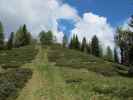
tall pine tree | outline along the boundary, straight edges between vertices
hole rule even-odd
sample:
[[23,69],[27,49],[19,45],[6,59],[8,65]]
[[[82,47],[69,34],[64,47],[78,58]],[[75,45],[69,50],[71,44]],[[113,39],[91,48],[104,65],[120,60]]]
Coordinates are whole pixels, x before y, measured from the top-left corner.
[[95,57],[100,57],[100,52],[99,41],[96,35],[94,36],[93,36],[91,44],[91,49],[92,55],[97,56]]
[[73,38],[72,36],[71,40],[69,44],[69,48],[79,50],[80,48],[80,43],[77,35],[73,35]]
[[0,22],[0,49],[3,49],[4,47],[4,30],[2,22]]
[[15,38],[15,46],[18,47],[28,45],[30,44],[32,39],[31,35],[28,31],[26,25],[25,24],[22,26],[20,26],[16,33]]
[[7,43],[7,47],[8,49],[12,49],[13,47],[14,34],[14,32],[11,32],[10,36]]
[[79,50],[80,48],[80,43],[77,35],[76,34],[75,43],[75,49]]
[[86,39],[85,36],[82,41],[81,47],[81,51],[84,52],[88,51],[87,50],[87,46]]
[[133,64],[133,55],[132,57],[133,53],[132,55],[133,49],[133,32],[129,29],[132,28],[133,30],[133,16],[132,16],[130,21],[129,24],[130,28],[128,29],[124,29],[121,27],[117,29],[117,33],[115,37],[116,43],[119,48],[120,48],[121,56],[121,63],[125,65],[128,65]]
[[39,35],[40,41],[42,45],[48,45],[53,43],[53,33],[51,31],[45,32],[46,31],[41,31]]
[[27,27],[24,23],[23,30],[23,36],[24,34],[23,39],[23,45],[29,45],[31,42],[31,34],[28,32]]
[[72,48],[73,43],[73,39],[72,37],[69,44],[69,48],[72,49],[73,47]]
[[91,43],[88,43],[87,46],[87,53],[90,54],[91,54]]
[[119,59],[117,51],[117,48],[115,46],[114,51],[114,61],[115,63],[119,63]]

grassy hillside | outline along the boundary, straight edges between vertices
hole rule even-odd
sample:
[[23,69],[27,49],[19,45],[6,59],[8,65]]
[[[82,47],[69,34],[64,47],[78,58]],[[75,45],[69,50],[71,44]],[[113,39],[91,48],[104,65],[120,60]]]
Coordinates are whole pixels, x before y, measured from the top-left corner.
[[19,48],[15,48],[11,50],[6,50],[0,51],[0,66],[4,68],[9,68],[12,67],[10,68],[15,67],[19,67],[26,63],[31,62],[35,57],[37,53],[37,50],[36,50],[34,45],[30,45],[32,46],[28,46]]
[[53,45],[55,46],[51,46],[49,51],[48,54],[48,58],[50,62],[54,62],[55,66],[58,66],[62,74],[62,76],[66,83],[68,87],[72,89],[72,92],[75,96],[76,94],[77,100],[79,97],[79,100],[88,100],[88,98],[91,98],[91,100],[128,100],[133,99],[133,88],[131,84],[133,83],[133,80],[129,78],[122,76],[120,75],[126,75],[127,73],[128,68],[124,66],[112,63],[112,62],[105,61],[99,58],[93,57],[95,56],[85,54],[74,50],[65,49],[60,47],[61,46]]
[[[118,65],[114,64],[118,67],[114,69],[114,65],[110,62],[105,61],[101,59],[93,57],[94,56],[86,56],[86,54],[73,50],[65,49],[60,47],[60,46],[55,45],[45,48],[40,48],[38,55],[34,63],[29,66],[34,70],[33,76],[29,83],[23,90],[17,100],[132,100],[133,98],[133,80],[130,78],[121,76],[117,73],[116,69],[121,69],[119,68],[126,70],[125,66]],[[103,73],[104,70],[104,75]]]
[[[83,53],[79,51],[69,49],[65,48],[63,48],[59,45],[54,45],[52,46],[51,46],[49,51],[48,54],[48,58],[50,62],[55,62],[56,65],[62,67],[69,67],[79,69],[85,69],[91,71],[93,71],[97,73],[101,74],[105,76],[112,76],[120,74],[126,75],[128,69],[129,68],[118,64],[114,64],[116,63],[106,61],[100,58],[97,58],[91,55],[89,55],[85,53]],[[126,73],[121,73],[124,72]]]
[[[22,67],[26,68],[30,68],[33,72],[32,77],[26,85],[22,90],[23,91],[19,91],[19,95],[16,100],[133,100],[133,82],[132,78],[125,77],[120,75],[119,73],[121,72],[125,72],[126,73],[128,68],[127,67],[111,63],[98,58],[94,57],[91,55],[87,55],[78,51],[63,48],[57,45],[52,45],[54,46],[50,46],[41,48],[40,46],[35,46],[38,50],[38,52],[34,60],[26,62]],[[20,59],[19,59],[20,62],[24,60]],[[8,99],[4,99],[7,100],[11,100],[10,98]],[[25,48],[29,49],[28,47]]]
[[25,68],[20,68],[25,64],[31,62],[35,57],[37,53],[37,49],[36,51],[35,46],[31,45],[33,46],[29,46],[18,48],[17,48],[10,50],[6,50],[0,51],[0,100],[15,100],[15,98],[20,94],[18,94],[20,90],[24,87],[27,81],[31,78],[32,74],[32,69],[28,68],[28,66]]

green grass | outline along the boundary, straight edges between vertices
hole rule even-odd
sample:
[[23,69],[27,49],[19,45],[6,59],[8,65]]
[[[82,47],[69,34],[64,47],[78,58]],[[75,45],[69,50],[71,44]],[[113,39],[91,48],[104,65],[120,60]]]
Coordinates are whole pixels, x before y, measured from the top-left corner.
[[25,68],[19,68],[22,66],[27,63],[30,63],[35,57],[37,53],[37,48],[36,50],[34,45],[29,45],[31,46],[27,46],[19,48],[15,48],[11,50],[6,50],[0,51],[0,100],[12,100],[16,99],[19,94],[18,94],[23,87],[24,87],[27,82],[32,76],[32,71],[28,66]]
[[[56,65],[62,67],[69,67],[78,69],[83,68],[87,69],[88,70],[93,71],[106,76],[112,76],[120,74],[123,70],[124,71],[126,75],[127,73],[128,67],[123,66],[121,65],[106,61],[102,59],[94,57],[94,56],[83,53],[79,51],[73,50],[68,49],[60,47],[59,45],[55,45],[51,46],[49,51],[48,54],[48,58],[50,62],[55,62]],[[118,72],[119,70],[119,73]]]
[[[19,94],[20,94],[16,100],[133,100],[133,82],[132,78],[122,76],[120,73],[124,73],[127,74],[127,72],[128,68],[124,66],[117,64],[115,64],[111,62],[105,61],[102,59],[94,57],[95,56],[85,54],[79,51],[72,50],[60,47],[61,46],[56,45],[52,45],[44,48],[39,47],[38,49],[38,53],[35,59],[32,63],[26,62],[29,63],[26,67],[27,69],[28,67],[33,70],[33,74],[31,79],[29,82]],[[19,62],[23,61],[23,59],[18,59]],[[26,48],[29,50],[27,47]]]
[[27,46],[19,48],[15,48],[11,50],[6,50],[0,51],[0,66],[1,66],[6,69],[7,68],[14,68],[22,66],[23,64],[31,62],[33,60],[37,53],[37,50],[36,50],[34,45],[30,45],[32,46]]
[[31,69],[25,68],[19,68],[17,69],[13,69],[1,74],[0,75],[0,100],[13,100],[17,98],[19,92],[25,85],[29,78],[30,79],[32,75],[32,73]]
[[[74,50],[65,49],[61,47],[56,45],[57,46],[51,46],[49,51],[48,52],[48,57],[50,62],[54,62],[55,66],[58,66],[62,75],[61,75],[65,81],[65,82],[69,89],[71,89],[72,94],[77,98],[79,97],[79,100],[104,100],[132,100],[133,98],[133,85],[132,87],[133,82],[132,78],[124,77],[119,74],[125,72],[126,75],[127,73],[128,68],[124,66],[117,64],[115,64],[111,62],[105,61],[99,58],[93,57],[92,55],[88,55]],[[111,77],[106,77],[109,76]]]
[[65,83],[72,89],[73,94],[77,96],[75,97],[85,98],[79,100],[87,100],[91,98],[98,98],[95,100],[128,100],[128,99],[133,97],[133,85],[132,87],[133,82],[130,78],[126,78],[115,76],[111,77],[107,77],[100,75],[97,74],[97,73],[89,71],[87,72],[84,68],[83,70],[67,68],[60,68],[63,70],[61,70],[63,74],[61,75],[63,76],[65,80],[79,80],[76,82]]

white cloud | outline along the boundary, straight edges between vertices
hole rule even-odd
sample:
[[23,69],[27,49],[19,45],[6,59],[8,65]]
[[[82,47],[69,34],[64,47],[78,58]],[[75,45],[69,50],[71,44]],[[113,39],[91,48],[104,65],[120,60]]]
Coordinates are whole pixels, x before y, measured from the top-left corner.
[[56,36],[56,40],[58,43],[62,43],[64,35],[64,33],[62,32],[58,32],[58,34]]
[[52,30],[56,36],[58,33],[57,29],[58,25],[57,20],[61,18],[65,19],[69,19],[78,20],[78,15],[76,10],[67,4],[62,4],[62,2],[58,0],[12,0],[10,3],[9,0],[1,0],[0,7],[0,19],[4,24],[4,25],[6,28],[6,33],[8,33],[12,31],[16,31],[20,25],[25,24],[27,24],[28,27],[31,32],[32,32],[33,36],[37,36],[40,31],[42,30],[49,31],[47,30]]
[[88,41],[89,42],[94,35],[97,35],[99,39],[102,44],[105,44],[105,46],[109,46],[108,45],[112,47],[114,46],[114,29],[107,23],[107,19],[106,17],[102,17],[94,14],[90,12],[91,13],[86,13],[84,14],[82,19],[77,23],[75,28],[72,31],[71,37],[74,35],[72,34],[77,34],[79,38],[80,41],[82,41],[83,37],[87,37],[86,38]]
[[127,19],[126,19],[122,25],[120,26],[124,29],[122,30],[129,30],[133,32],[133,29],[129,24],[131,21],[132,20],[131,17]]
[[51,29],[57,38],[58,42],[61,42],[61,37],[63,37],[63,32],[58,32],[57,28],[58,26],[57,20],[60,19],[71,19],[75,21],[76,23],[75,27],[72,31],[72,36],[74,33],[79,35],[80,41],[84,36],[88,39],[89,39],[94,35],[96,34],[102,42],[103,43],[107,45],[112,45],[113,41],[113,28],[107,23],[107,19],[105,17],[101,17],[92,13],[85,13],[82,18],[78,15],[78,11],[74,8],[67,4],[62,3],[61,0],[12,0],[10,3],[9,0],[1,0],[0,5],[0,20],[4,23],[6,34],[9,34],[9,32],[16,31],[20,25],[27,24],[29,31],[32,32],[33,36],[37,36],[40,31],[43,30],[47,31]]

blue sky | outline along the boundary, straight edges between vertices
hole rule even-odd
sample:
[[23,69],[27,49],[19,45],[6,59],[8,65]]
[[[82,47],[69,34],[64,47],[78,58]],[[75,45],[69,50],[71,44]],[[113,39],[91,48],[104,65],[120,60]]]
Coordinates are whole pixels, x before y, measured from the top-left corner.
[[115,27],[122,23],[133,14],[133,1],[131,0],[64,0],[64,2],[69,4],[73,7],[77,9],[80,16],[84,15],[82,14],[89,11],[94,13],[98,15],[107,17],[108,21],[111,25]]
[[[89,12],[91,12],[99,16],[102,16],[107,18],[107,22],[114,28],[115,28],[124,23],[133,13],[133,1],[131,0],[63,0],[63,3],[66,3],[73,7],[73,8],[77,10],[79,16],[82,17],[83,17],[84,13]],[[58,21],[59,25],[58,29],[60,30],[58,31],[62,31],[69,37],[71,31],[74,27],[75,22],[74,24],[71,20],[64,20],[62,19]]]
[[63,31],[63,33],[65,33],[67,37],[69,37],[72,29],[74,29],[75,25],[74,27],[75,22],[73,20],[69,20],[62,19],[58,20],[58,25],[59,23],[58,29],[59,31]]

